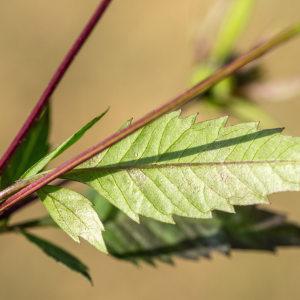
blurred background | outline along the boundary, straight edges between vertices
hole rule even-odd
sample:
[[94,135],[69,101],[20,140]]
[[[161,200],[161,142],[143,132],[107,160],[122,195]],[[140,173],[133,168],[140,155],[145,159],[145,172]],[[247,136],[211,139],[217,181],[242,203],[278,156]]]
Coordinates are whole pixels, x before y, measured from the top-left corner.
[[[110,113],[59,161],[98,141],[117,128],[130,117],[138,117],[189,86],[195,58],[195,42],[202,21],[214,1],[210,0],[115,0],[53,97],[51,142],[55,146],[93,117],[110,106]],[[281,249],[275,255],[256,252],[234,252],[230,258],[214,253],[211,260],[202,259],[196,263],[177,259],[175,267],[159,264],[157,268],[147,266],[137,267],[101,254],[85,243],[77,245],[62,232],[50,230],[42,230],[50,240],[58,242],[75,254],[90,266],[94,284],[93,288],[77,274],[54,262],[20,236],[4,235],[0,237],[0,299],[121,299],[220,299],[299,299],[300,249]],[[97,4],[98,0],[23,1],[0,1],[0,82],[1,100],[0,125],[2,129],[0,137],[0,151],[3,151],[25,119],[57,65]],[[299,20],[300,2],[296,0],[259,0],[256,4],[248,27],[239,40],[239,49],[245,50],[263,38],[294,22]],[[299,39],[287,44],[264,58],[262,62],[268,78],[300,77],[299,51],[300,43]],[[300,106],[299,97],[289,101],[275,102],[264,101],[261,105],[291,134],[300,135],[299,112]],[[288,214],[291,220],[300,222],[300,196],[294,192],[271,196],[271,208]],[[42,215],[46,212],[39,204],[35,204],[16,216],[16,220]],[[208,118],[197,104],[192,108],[200,113],[200,119]]]

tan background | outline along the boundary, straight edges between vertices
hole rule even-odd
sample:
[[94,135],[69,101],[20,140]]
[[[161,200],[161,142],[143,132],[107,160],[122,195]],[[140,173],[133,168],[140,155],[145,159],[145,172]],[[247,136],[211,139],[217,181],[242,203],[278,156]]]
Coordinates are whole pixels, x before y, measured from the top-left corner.
[[[107,14],[59,88],[53,100],[53,120],[52,141],[56,144],[71,134],[85,122],[111,105],[110,115],[69,152],[68,156],[97,141],[118,127],[131,116],[139,116],[186,87],[192,69],[193,39],[203,16],[213,0],[115,0]],[[177,259],[177,267],[161,265],[156,269],[145,266],[138,268],[103,255],[85,244],[78,246],[62,233],[50,230],[45,233],[52,241],[59,241],[89,265],[96,285],[92,288],[78,275],[55,263],[21,237],[12,235],[0,236],[0,299],[74,299],[213,299],[299,299],[300,249],[280,250],[276,256],[270,254],[235,252],[230,259],[214,254],[211,261],[188,262]],[[4,149],[29,112],[54,69],[96,4],[97,0],[28,0],[23,0],[0,1],[0,88],[1,102],[0,123],[1,127],[0,150]],[[249,29],[241,39],[241,48],[245,49],[261,37],[299,19],[300,0],[258,0]],[[299,56],[300,40],[292,42],[268,56],[264,61],[268,72],[273,77],[300,74]],[[299,115],[300,103],[295,99],[287,103],[265,104],[266,108],[292,133],[300,135]],[[293,220],[300,220],[299,194],[292,193],[272,196],[272,207],[289,213]],[[42,215],[45,211],[37,204],[17,217]]]

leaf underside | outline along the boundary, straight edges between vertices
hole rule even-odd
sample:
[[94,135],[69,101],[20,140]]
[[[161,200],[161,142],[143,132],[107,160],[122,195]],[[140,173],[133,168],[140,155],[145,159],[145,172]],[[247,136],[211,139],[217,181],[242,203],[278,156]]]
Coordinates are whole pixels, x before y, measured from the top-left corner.
[[234,212],[233,205],[245,205],[266,203],[268,194],[283,191],[295,191],[300,189],[300,139],[281,135],[281,129],[258,130],[258,123],[247,123],[225,127],[227,118],[222,118],[199,123],[195,123],[196,115],[181,119],[180,110],[166,115],[139,130],[64,176],[67,178],[88,184],[114,205],[134,220],[139,222],[139,215],[148,217],[165,222],[174,223],[173,215],[196,218],[211,218],[213,209],[229,212]]
[[103,226],[97,214],[93,208],[89,200],[80,194],[76,192],[63,188],[52,186],[46,186],[38,191],[38,194],[53,220],[75,241],[80,242],[79,237],[83,238],[99,250],[103,252],[107,252],[102,236]]

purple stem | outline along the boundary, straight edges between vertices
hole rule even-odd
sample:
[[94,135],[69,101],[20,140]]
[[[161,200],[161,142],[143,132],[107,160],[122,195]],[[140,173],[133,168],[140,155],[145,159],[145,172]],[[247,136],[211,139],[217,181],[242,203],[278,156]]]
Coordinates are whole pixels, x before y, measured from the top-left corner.
[[17,204],[18,205],[25,198],[45,185],[84,162],[128,136],[142,127],[163,115],[163,114],[179,107],[188,102],[214,85],[256,59],[278,46],[294,37],[300,33],[300,24],[297,25],[289,28],[283,31],[244,54],[238,57],[230,63],[220,68],[208,78],[169,101],[151,111],[124,129],[117,132],[109,136],[105,139],[97,144],[87,149],[71,159],[63,163],[36,181],[30,184],[1,203],[0,204],[0,216]]
[[2,172],[6,165],[28,133],[31,128],[40,115],[43,109],[46,105],[71,64],[88,38],[108,7],[112,0],[102,0],[81,33],[72,46],[54,74],[43,93],[23,125],[3,155],[0,160],[0,172]]

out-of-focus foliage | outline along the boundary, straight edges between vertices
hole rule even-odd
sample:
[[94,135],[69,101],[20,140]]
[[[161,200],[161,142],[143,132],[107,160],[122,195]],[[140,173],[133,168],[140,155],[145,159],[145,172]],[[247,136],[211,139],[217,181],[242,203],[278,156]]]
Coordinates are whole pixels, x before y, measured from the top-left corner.
[[[277,121],[258,104],[262,101],[280,101],[285,100],[300,94],[300,82],[298,78],[290,78],[272,81],[265,81],[263,69],[260,64],[256,63],[237,72],[212,88],[199,98],[202,104],[201,111],[205,113],[205,111],[213,112],[217,115],[225,113],[235,117],[239,120],[244,121],[255,121],[259,120],[263,126],[271,127],[278,126]],[[206,30],[201,30],[200,36],[198,37],[195,69],[191,81],[192,85],[196,84],[210,75],[221,65],[225,64],[231,61],[239,52],[237,44],[240,36],[245,33],[252,11],[255,6],[255,0],[219,0],[209,13],[203,26]],[[216,36],[214,40],[205,35]],[[202,48],[207,49],[204,52]],[[223,17],[222,21],[219,20]]]
[[253,206],[249,207],[238,207],[235,214],[231,214],[220,212],[215,212],[212,219],[195,219],[180,217],[175,217],[176,225],[163,223],[147,218],[141,218],[140,224],[133,221],[98,194],[90,190],[89,197],[98,210],[106,228],[103,236],[108,249],[109,253],[117,258],[135,263],[144,262],[152,264],[159,261],[167,263],[173,263],[173,257],[176,256],[188,259],[209,258],[212,252],[218,252],[228,255],[234,249],[253,250],[274,251],[281,246],[300,246],[300,226],[288,221],[286,217],[280,214]]
[[234,249],[274,251],[277,247],[284,246],[300,246],[300,228],[297,224],[290,223],[282,216],[273,212],[253,207],[241,207],[237,209],[236,214],[215,213],[213,219],[204,220],[202,219],[193,219],[178,217],[175,218],[176,225],[166,224],[154,220],[142,218],[141,224],[135,223],[124,214],[120,213],[112,220],[105,224],[104,238],[109,252],[113,255],[118,258],[136,263],[143,261],[152,264],[156,261],[160,261],[168,263],[172,263],[172,257],[177,256],[189,259],[197,259],[203,257],[209,258],[212,252],[219,252],[227,255]]

